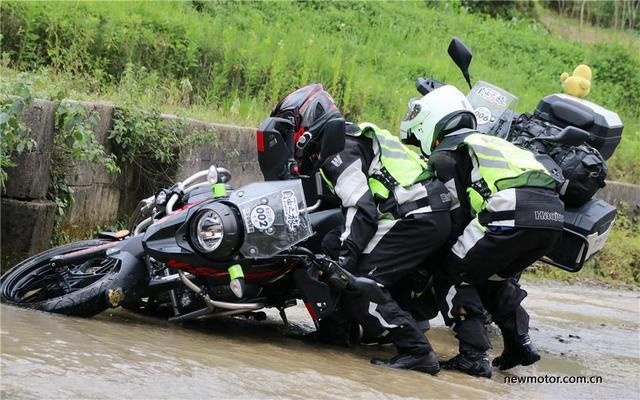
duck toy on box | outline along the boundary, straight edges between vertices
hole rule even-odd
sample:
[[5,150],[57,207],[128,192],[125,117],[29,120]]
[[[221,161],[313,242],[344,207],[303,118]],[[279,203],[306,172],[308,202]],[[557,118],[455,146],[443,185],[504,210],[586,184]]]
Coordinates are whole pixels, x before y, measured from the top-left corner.
[[573,75],[570,75],[566,72],[562,73],[560,78],[564,92],[569,95],[580,98],[586,97],[590,92],[592,76],[592,72],[589,66],[582,64],[573,70]]

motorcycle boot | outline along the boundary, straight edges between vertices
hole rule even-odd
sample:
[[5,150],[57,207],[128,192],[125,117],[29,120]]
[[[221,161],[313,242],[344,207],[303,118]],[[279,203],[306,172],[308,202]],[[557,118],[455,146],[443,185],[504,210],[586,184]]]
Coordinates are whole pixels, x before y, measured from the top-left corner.
[[440,369],[438,358],[433,350],[429,350],[426,354],[422,354],[400,353],[388,360],[376,359],[372,359],[371,363],[375,365],[391,368],[412,370],[427,373],[434,375],[438,373]]
[[384,336],[394,344],[398,351],[398,355],[388,360],[374,359],[370,360],[372,364],[391,368],[413,370],[428,373],[434,375],[439,372],[440,368],[438,359],[430,344],[422,332],[415,326],[415,322],[408,320],[406,324],[390,330]]
[[527,366],[539,361],[541,357],[536,348],[533,344],[528,334],[524,334],[519,336],[503,332],[504,349],[501,355],[497,357],[492,361],[492,365],[497,367],[501,370],[507,370],[518,365]]
[[457,370],[473,376],[491,378],[492,372],[487,353],[486,351],[481,351],[471,346],[460,343],[460,353],[451,359],[440,364],[443,369],[453,370]]

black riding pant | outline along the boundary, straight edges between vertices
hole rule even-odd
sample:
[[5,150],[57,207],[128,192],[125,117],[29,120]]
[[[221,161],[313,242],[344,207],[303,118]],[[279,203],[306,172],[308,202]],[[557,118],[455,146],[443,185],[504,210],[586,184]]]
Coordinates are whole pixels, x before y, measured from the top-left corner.
[[351,318],[358,322],[370,336],[388,336],[401,353],[424,354],[431,349],[430,344],[409,313],[402,309],[389,293],[390,287],[423,264],[426,258],[434,254],[446,240],[450,230],[450,219],[448,211],[412,215],[405,219],[380,221],[376,234],[372,239],[360,258],[354,273],[371,278],[382,284],[387,300],[386,304],[376,304],[356,293],[347,291],[343,297],[342,305]]
[[482,351],[489,349],[490,344],[484,324],[488,322],[486,312],[490,313],[493,320],[501,329],[504,335],[520,335],[528,332],[529,324],[529,316],[520,304],[527,294],[517,283],[521,271],[546,254],[560,237],[561,231],[538,228],[510,228],[497,231],[485,230],[474,219],[445,258],[435,284],[436,294],[442,314],[447,324],[453,327],[462,348],[470,346]]

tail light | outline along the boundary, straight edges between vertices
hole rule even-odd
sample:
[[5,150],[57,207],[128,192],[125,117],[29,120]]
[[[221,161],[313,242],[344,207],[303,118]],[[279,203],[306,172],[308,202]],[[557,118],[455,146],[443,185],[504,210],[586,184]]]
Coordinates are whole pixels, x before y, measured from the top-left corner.
[[257,148],[258,153],[263,153],[264,151],[264,135],[263,131],[258,130],[256,134]]

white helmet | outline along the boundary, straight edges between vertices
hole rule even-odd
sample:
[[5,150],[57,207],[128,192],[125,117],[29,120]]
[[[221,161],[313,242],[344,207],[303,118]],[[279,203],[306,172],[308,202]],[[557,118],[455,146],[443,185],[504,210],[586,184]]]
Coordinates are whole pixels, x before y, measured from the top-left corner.
[[421,98],[414,98],[409,101],[409,109],[400,126],[400,137],[403,143],[419,146],[425,156],[429,156],[436,146],[436,142],[447,134],[463,128],[476,129],[476,121],[472,106],[458,89],[450,85],[446,85],[434,90]]

